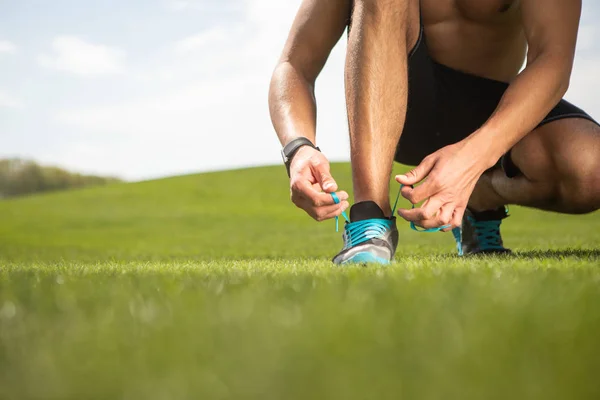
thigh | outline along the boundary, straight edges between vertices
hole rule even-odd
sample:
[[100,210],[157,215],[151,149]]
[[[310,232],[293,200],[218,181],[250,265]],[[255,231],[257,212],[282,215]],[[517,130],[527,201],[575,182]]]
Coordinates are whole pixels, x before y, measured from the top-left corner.
[[477,130],[487,121],[494,111],[508,86],[507,83],[496,81],[462,72],[435,62],[428,54],[426,44],[422,44],[409,62],[409,97],[406,122],[400,141],[396,156],[397,161],[411,165],[419,164],[423,158],[445,146],[459,142]]

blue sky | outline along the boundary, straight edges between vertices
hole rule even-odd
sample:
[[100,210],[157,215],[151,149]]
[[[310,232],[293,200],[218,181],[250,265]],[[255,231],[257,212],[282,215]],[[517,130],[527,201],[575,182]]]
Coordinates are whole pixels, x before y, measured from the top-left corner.
[[[52,0],[0,0],[0,157],[21,156],[83,172],[116,175],[129,179],[142,179],[200,171],[279,163],[279,144],[272,130],[267,110],[267,90],[270,77],[300,0],[108,0],[100,1]],[[349,152],[343,88],[343,66],[345,43],[343,39],[333,53],[317,84],[317,96],[319,105],[318,142],[331,160],[346,160]],[[600,30],[593,25],[600,19],[600,4],[586,0],[573,79],[567,98],[600,118]]]

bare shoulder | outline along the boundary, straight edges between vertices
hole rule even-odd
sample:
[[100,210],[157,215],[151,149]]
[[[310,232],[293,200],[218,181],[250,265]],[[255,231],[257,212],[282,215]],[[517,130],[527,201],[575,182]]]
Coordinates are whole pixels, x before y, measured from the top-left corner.
[[574,54],[581,13],[582,4],[582,0],[545,0],[543,8],[537,0],[521,0],[522,21],[529,45],[530,49],[530,55],[536,55],[542,52],[550,52],[572,58]]

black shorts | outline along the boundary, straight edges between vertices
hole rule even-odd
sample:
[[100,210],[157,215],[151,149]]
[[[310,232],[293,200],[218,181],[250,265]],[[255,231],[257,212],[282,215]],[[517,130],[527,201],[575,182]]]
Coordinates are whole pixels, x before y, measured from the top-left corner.
[[[423,27],[417,43],[409,54],[408,67],[408,102],[405,126],[395,156],[397,162],[410,165],[418,165],[422,159],[443,147],[461,141],[481,127],[489,118],[495,110],[509,84],[459,71],[434,61],[430,56],[426,42]],[[561,100],[558,104],[539,125],[566,118],[583,118],[595,122],[587,113],[565,100]]]

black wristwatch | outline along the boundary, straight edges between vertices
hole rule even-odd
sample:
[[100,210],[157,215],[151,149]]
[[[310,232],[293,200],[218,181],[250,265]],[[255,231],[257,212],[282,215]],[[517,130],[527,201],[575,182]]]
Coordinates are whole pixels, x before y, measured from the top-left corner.
[[290,176],[290,167],[292,159],[299,149],[304,146],[309,146],[319,151],[321,150],[313,144],[310,140],[304,137],[299,138],[295,139],[290,142],[281,150],[281,154],[287,171],[288,177]]

